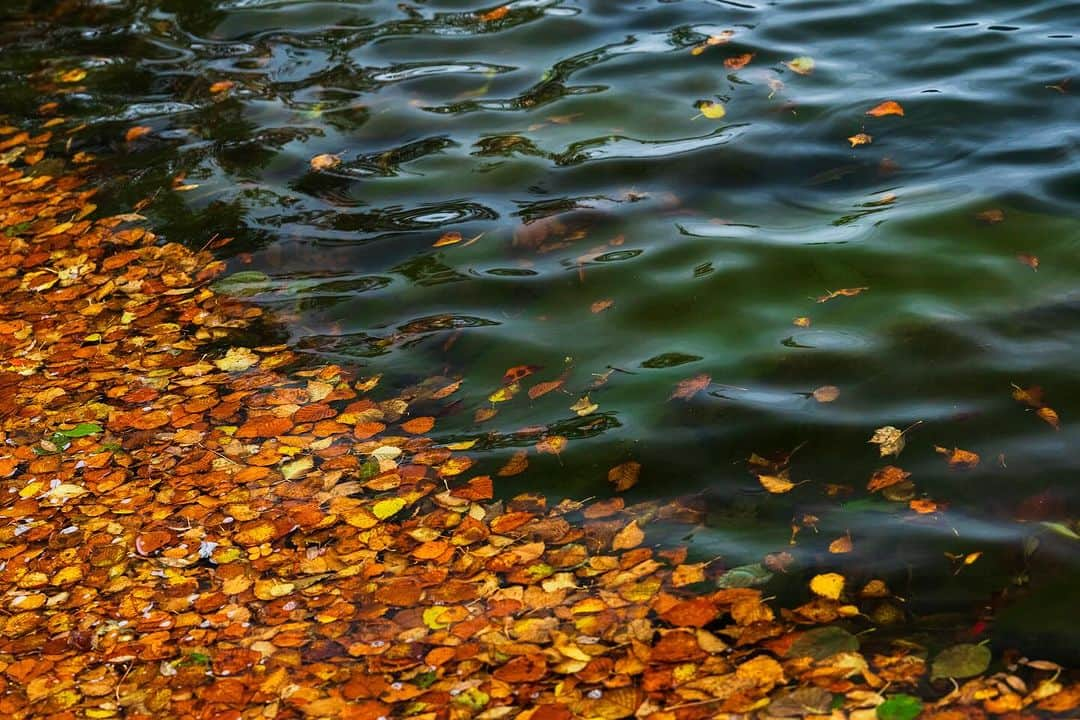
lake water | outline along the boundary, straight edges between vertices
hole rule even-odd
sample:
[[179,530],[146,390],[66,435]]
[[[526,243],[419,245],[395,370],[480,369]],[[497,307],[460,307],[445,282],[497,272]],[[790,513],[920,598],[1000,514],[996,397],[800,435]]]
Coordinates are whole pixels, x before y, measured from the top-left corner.
[[[0,120],[37,125],[41,103],[57,102],[68,123],[57,132],[57,148],[96,155],[107,210],[124,211],[148,197],[142,212],[166,239],[201,247],[215,235],[235,238],[219,251],[238,275],[230,287],[274,312],[262,341],[287,341],[311,363],[338,362],[399,388],[438,374],[464,381],[434,434],[440,441],[478,440],[470,452],[490,471],[529,448],[530,469],[496,485],[503,496],[525,491],[580,497],[609,495],[608,468],[631,459],[643,465],[632,499],[701,493],[708,521],[686,539],[694,555],[737,566],[786,549],[802,569],[885,575],[909,601],[904,611],[925,628],[949,612],[947,627],[963,630],[990,605],[1041,592],[1078,594],[1077,519],[1080,429],[1080,109],[1074,80],[1080,55],[1080,13],[1064,0],[839,1],[833,0],[517,0],[504,6],[459,2],[184,0],[12,1],[0,11]],[[795,450],[789,493],[766,493],[746,460]],[[881,458],[868,438],[882,425],[908,429],[900,457]],[[870,494],[870,474],[889,463],[910,471],[912,486]],[[510,400],[491,402],[508,368],[536,365]],[[570,439],[560,456],[535,453],[532,426]],[[975,468],[952,467],[935,446],[978,453]],[[1047,412],[1013,398],[1014,387],[1042,386]],[[851,534],[852,553],[830,554],[828,543]],[[900,104],[904,114],[866,114],[887,100]],[[670,396],[692,377],[700,388],[690,399]],[[530,398],[535,383],[561,380],[561,388]],[[916,513],[911,500],[933,502],[936,512]],[[82,68],[86,78],[64,83],[61,74]],[[138,125],[150,131],[129,143],[124,134]],[[334,155],[323,171],[310,166],[319,155]]]

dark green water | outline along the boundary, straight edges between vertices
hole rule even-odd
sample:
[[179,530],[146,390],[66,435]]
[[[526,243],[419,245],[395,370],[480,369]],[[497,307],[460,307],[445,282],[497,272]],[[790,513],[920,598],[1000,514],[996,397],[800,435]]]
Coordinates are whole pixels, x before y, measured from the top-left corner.
[[[109,209],[121,210],[156,193],[144,212],[166,238],[200,246],[215,233],[236,237],[222,252],[249,280],[250,299],[276,312],[277,332],[313,362],[336,362],[400,387],[434,375],[464,378],[458,402],[435,427],[438,440],[479,439],[473,454],[488,471],[537,440],[516,431],[534,425],[571,438],[561,457],[532,453],[529,472],[502,482],[500,492],[608,495],[607,468],[633,458],[644,465],[634,498],[701,493],[709,522],[692,534],[691,550],[735,566],[789,548],[806,572],[823,565],[862,578],[886,573],[917,614],[954,610],[971,619],[998,596],[1007,602],[1056,578],[1080,598],[1075,528],[1080,435],[1080,107],[1073,82],[1080,56],[1080,11],[1065,0],[916,2],[517,0],[499,20],[480,17],[498,7],[459,2],[304,2],[297,0],[121,0],[80,3],[8,1],[0,13],[0,112],[8,122],[38,124],[37,106],[55,100],[75,132],[68,149],[98,156]],[[866,441],[878,426],[917,424],[896,464],[911,472],[915,494],[948,506],[927,517],[864,490],[871,472],[886,463]],[[803,445],[792,461],[793,492],[770,497],[747,470],[746,459]],[[473,422],[508,367],[542,366],[490,421]],[[1010,397],[1011,385],[1041,385],[1062,422],[1058,432]],[[951,470],[933,445],[971,449],[983,458],[975,470]],[[713,383],[689,401],[668,399],[678,382],[705,372]],[[565,374],[567,388],[530,401],[527,387]],[[790,522],[809,512],[820,520],[789,547]],[[886,99],[902,103],[904,116],[869,117],[865,112]],[[849,531],[855,552],[830,556],[825,546]],[[825,384],[839,387],[837,401],[819,404],[808,393]],[[985,553],[958,573],[945,553]],[[816,303],[826,291],[867,286],[861,295]],[[815,59],[813,73],[800,75],[784,64],[801,55]],[[340,166],[314,173],[310,158],[337,153]],[[569,408],[586,392],[599,409],[582,417]],[[55,83],[56,73],[77,67],[88,73],[79,83]],[[725,118],[700,117],[702,101],[723,102]],[[194,190],[158,191],[181,172]],[[136,124],[153,132],[132,144],[122,138]],[[451,230],[465,238],[455,246],[431,247]],[[849,485],[849,496],[827,497],[825,483]],[[733,71],[723,61],[752,52],[750,64]],[[874,141],[854,148],[845,139],[863,131]],[[730,31],[729,42],[691,50]],[[228,80],[233,89],[212,94],[210,84]],[[1017,256],[1038,256],[1037,272]]]

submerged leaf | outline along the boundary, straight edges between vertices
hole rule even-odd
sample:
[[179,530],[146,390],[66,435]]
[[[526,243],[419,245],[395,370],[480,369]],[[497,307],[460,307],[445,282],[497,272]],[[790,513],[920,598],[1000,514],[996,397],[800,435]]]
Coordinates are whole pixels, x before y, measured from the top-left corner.
[[812,57],[804,56],[799,56],[790,61],[785,62],[785,65],[794,72],[801,75],[808,75],[812,73],[815,67],[815,62]]
[[879,720],[913,720],[920,715],[923,709],[923,703],[919,698],[905,694],[897,694],[888,698],[876,708],[876,713]]
[[991,652],[989,648],[983,645],[969,644],[958,644],[944,650],[935,657],[931,667],[931,680],[945,678],[963,679],[980,674],[987,669],[991,660]]

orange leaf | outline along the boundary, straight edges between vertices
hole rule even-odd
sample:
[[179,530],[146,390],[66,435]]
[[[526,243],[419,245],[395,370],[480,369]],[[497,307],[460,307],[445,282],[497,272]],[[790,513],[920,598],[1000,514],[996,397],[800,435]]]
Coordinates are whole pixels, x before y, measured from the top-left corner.
[[125,137],[125,141],[130,143],[150,133],[152,129],[146,126],[133,126],[127,130]]
[[954,468],[967,469],[976,467],[980,461],[979,455],[973,452],[957,448],[950,450],[936,445],[935,449],[938,453],[946,456],[949,465]]
[[724,67],[730,70],[736,71],[744,67],[751,62],[754,56],[754,53],[746,53],[731,57],[724,60]]
[[169,414],[163,410],[155,410],[145,413],[135,413],[131,419],[130,424],[134,429],[145,430],[155,429],[167,425],[170,420]]
[[310,159],[310,167],[316,171],[322,171],[332,169],[341,164],[341,160],[339,156],[332,154],[319,154]]
[[502,5],[479,15],[480,19],[485,22],[493,22],[504,18],[509,14],[510,10],[509,5]]
[[610,308],[614,305],[614,300],[610,299],[603,299],[594,302],[591,304],[590,309],[593,314],[598,314]]
[[473,501],[490,500],[493,496],[493,483],[490,476],[485,475],[473,478],[463,487],[456,488],[450,492],[453,496]]
[[435,417],[424,416],[411,419],[401,425],[402,429],[411,434],[423,434],[428,432],[435,426]]
[[872,136],[865,133],[859,133],[847,138],[852,147],[868,144],[872,143]]
[[939,509],[937,504],[931,500],[927,499],[917,499],[909,501],[909,508],[920,514],[928,514],[936,512]]
[[813,391],[813,396],[815,400],[821,403],[829,403],[834,401],[840,396],[840,390],[836,386],[830,385],[826,385],[818,388]]
[[504,374],[502,381],[504,385],[508,385],[517,382],[542,368],[536,365],[520,365],[509,368]]
[[878,117],[889,115],[895,115],[904,116],[904,111],[901,105],[897,102],[891,101],[884,101],[866,112],[866,115]]
[[890,465],[875,471],[868,484],[867,489],[871,492],[875,492],[900,483],[905,481],[911,474],[898,467]]
[[614,485],[617,492],[622,492],[631,488],[638,483],[641,467],[641,463],[634,461],[628,461],[610,469],[608,473],[608,481]]
[[719,614],[719,610],[715,604],[706,598],[700,597],[678,602],[659,615],[665,621],[677,627],[704,627],[714,620]]
[[1037,256],[1024,253],[1021,253],[1016,255],[1018,261],[1037,271],[1040,264],[1040,260]]
[[854,297],[869,289],[868,287],[856,287],[854,288],[845,288],[835,291],[828,291],[825,295],[819,296],[815,301],[819,303],[823,303],[835,298],[843,296],[846,297]]
[[612,541],[612,550],[628,550],[638,546],[644,541],[644,533],[641,529],[636,521],[632,521],[622,529],[616,533]]
[[1005,214],[1003,210],[997,208],[993,208],[977,213],[975,217],[978,221],[990,224],[994,224],[1002,222],[1005,220]]
[[763,488],[770,493],[777,494],[787,493],[797,485],[790,481],[787,476],[786,470],[778,475],[768,475],[762,474],[758,476],[759,481]]
[[384,430],[386,426],[382,423],[375,421],[358,422],[354,428],[353,433],[354,437],[361,440],[370,438]]
[[567,438],[563,436],[556,435],[545,437],[535,444],[538,451],[557,455],[560,454],[567,444]]
[[851,552],[853,548],[853,544],[850,535],[846,535],[831,542],[828,548],[829,552],[835,554],[843,554]]
[[210,85],[209,90],[212,94],[217,94],[225,92],[234,87],[235,83],[229,80],[225,80],[221,81],[217,81]]
[[461,242],[462,238],[460,232],[446,232],[434,243],[432,247],[437,248],[456,244]]
[[1035,414],[1050,425],[1056,430],[1060,430],[1060,422],[1058,414],[1056,411],[1049,407],[1044,406],[1038,409]]
[[558,380],[538,383],[529,389],[528,393],[529,399],[535,399],[544,395],[562,386],[564,382],[563,378]]
[[286,418],[266,415],[252,418],[247,421],[236,431],[235,438],[246,438],[273,437],[281,435],[289,431],[293,426],[293,420]]

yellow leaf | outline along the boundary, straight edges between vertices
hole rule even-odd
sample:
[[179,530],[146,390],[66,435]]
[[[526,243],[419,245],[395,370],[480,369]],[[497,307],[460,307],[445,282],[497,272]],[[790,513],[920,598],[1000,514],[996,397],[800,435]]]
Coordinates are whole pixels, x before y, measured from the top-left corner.
[[491,394],[488,398],[489,401],[495,403],[508,401],[516,395],[520,389],[520,383],[514,382],[503,387]]
[[389,498],[375,503],[370,510],[378,519],[382,520],[390,517],[400,511],[406,504],[402,498]]
[[780,494],[788,492],[794,488],[796,484],[790,481],[787,476],[786,470],[778,475],[768,475],[760,474],[758,477],[760,483],[764,489],[773,494]]
[[641,463],[634,461],[628,461],[610,469],[608,473],[608,481],[613,484],[617,492],[622,492],[631,488],[638,482],[641,468]]
[[570,407],[570,409],[580,416],[588,415],[594,412],[598,409],[598,404],[594,403],[590,400],[588,395],[585,395]]
[[815,62],[811,57],[805,56],[799,56],[790,61],[785,62],[785,65],[794,72],[801,75],[807,75],[811,74],[815,66]]
[[884,426],[875,430],[874,434],[868,442],[879,445],[879,452],[881,457],[885,457],[891,455],[898,456],[905,446],[905,442],[904,433],[894,426]]
[[704,101],[698,107],[700,113],[705,117],[711,119],[722,119],[726,114],[726,110],[723,104],[721,103],[710,101]]
[[869,144],[872,142],[872,136],[866,133],[858,133],[847,138],[852,147],[855,147],[860,145]]
[[462,242],[462,237],[460,232],[452,231],[454,232],[447,232],[441,235],[439,239],[431,246],[436,248],[453,245]]
[[818,595],[829,599],[838,600],[843,590],[845,582],[845,578],[841,575],[836,573],[827,573],[817,575],[810,581],[810,588],[812,592]]
[[86,71],[80,68],[76,68],[62,73],[58,78],[60,82],[69,83],[74,83],[79,82],[84,79],[87,75]]
[[339,156],[332,154],[321,154],[313,157],[310,161],[310,165],[313,170],[322,171],[332,169],[341,164],[341,160]]
[[444,629],[450,626],[450,622],[439,622],[443,615],[447,614],[447,608],[443,607],[431,607],[424,610],[422,616],[424,624],[429,628],[433,630],[439,630]]
[[632,521],[615,535],[612,542],[612,550],[627,550],[639,546],[644,539],[644,533],[638,525],[637,521]]
[[214,364],[221,370],[227,372],[234,372],[246,370],[259,362],[260,358],[248,348],[236,347],[231,347],[226,353],[224,357],[214,361]]

